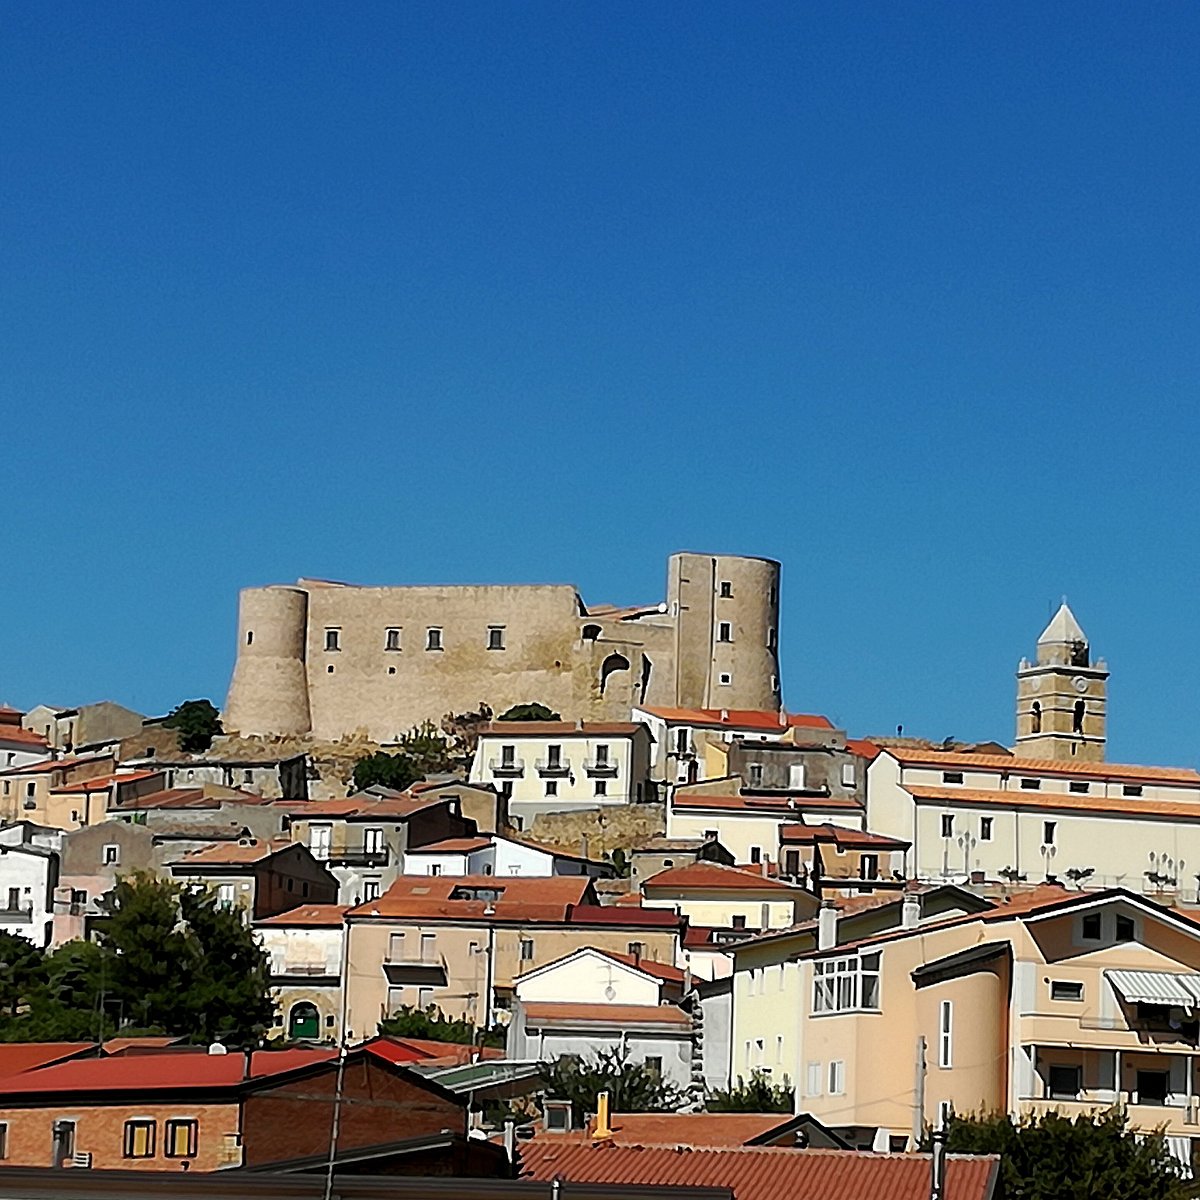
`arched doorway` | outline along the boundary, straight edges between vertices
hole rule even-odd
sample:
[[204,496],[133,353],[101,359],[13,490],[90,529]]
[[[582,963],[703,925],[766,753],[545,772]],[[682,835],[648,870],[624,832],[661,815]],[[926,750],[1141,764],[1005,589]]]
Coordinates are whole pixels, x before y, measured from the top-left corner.
[[289,1015],[289,1038],[314,1040],[319,1037],[320,1029],[320,1020],[318,1011],[315,1005],[310,1002],[302,1001],[293,1006]]

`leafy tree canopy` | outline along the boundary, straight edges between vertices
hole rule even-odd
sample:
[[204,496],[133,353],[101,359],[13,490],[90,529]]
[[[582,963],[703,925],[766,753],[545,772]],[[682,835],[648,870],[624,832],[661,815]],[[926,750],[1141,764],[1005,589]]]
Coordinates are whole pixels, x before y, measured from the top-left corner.
[[460,764],[450,743],[432,721],[427,721],[412,728],[398,740],[396,752],[379,751],[358,760],[353,770],[353,784],[357,791],[373,786],[382,786],[402,791],[430,775],[453,771]]
[[437,1005],[430,1005],[423,1009],[412,1006],[401,1006],[392,1015],[379,1022],[379,1033],[401,1038],[407,1037],[484,1046],[503,1046],[503,1036],[497,1032],[480,1029],[467,1020],[447,1017]]
[[761,1070],[754,1070],[747,1082],[739,1075],[736,1087],[729,1089],[716,1089],[709,1092],[706,1101],[707,1110],[713,1112],[739,1112],[760,1113],[771,1112],[790,1113],[794,1111],[794,1091],[785,1075],[781,1084],[775,1085],[768,1074]]
[[630,1062],[627,1052],[612,1049],[601,1051],[585,1060],[567,1055],[546,1066],[542,1076],[549,1097],[571,1101],[575,1121],[582,1123],[597,1107],[597,1097],[601,1091],[609,1091],[611,1110],[615,1112],[670,1111],[677,1109],[685,1097],[681,1090],[663,1079],[660,1073],[641,1063]]
[[214,737],[224,733],[217,708],[208,699],[187,700],[175,708],[162,722],[163,726],[177,730],[180,748],[185,751],[196,752],[209,750]]
[[498,717],[497,721],[557,721],[561,719],[560,715],[541,703],[534,702],[514,706]]
[[1005,1114],[952,1117],[947,1126],[947,1150],[951,1153],[988,1153],[1001,1155],[1001,1189],[1007,1200],[1076,1200],[1084,1196],[1104,1197],[1108,1200],[1181,1200],[1187,1194],[1178,1163],[1170,1154],[1161,1132],[1135,1134],[1129,1127],[1127,1115],[1117,1107],[1106,1112],[1069,1117],[1053,1112],[1013,1119]]
[[353,771],[353,783],[355,790],[361,790],[374,786],[380,786],[403,791],[422,778],[422,773],[409,756],[378,751],[356,761]]
[[268,989],[268,958],[238,913],[221,905],[212,893],[143,874],[122,878],[101,901],[102,917],[95,942],[71,941],[48,955],[31,947],[38,960],[25,965],[20,987],[13,976],[0,973],[13,988],[2,1004],[8,1016],[0,1016],[0,1040],[86,1040],[106,1038],[119,1031],[173,1035],[199,1042],[218,1040],[237,1047],[257,1044],[273,1024],[274,1008]]

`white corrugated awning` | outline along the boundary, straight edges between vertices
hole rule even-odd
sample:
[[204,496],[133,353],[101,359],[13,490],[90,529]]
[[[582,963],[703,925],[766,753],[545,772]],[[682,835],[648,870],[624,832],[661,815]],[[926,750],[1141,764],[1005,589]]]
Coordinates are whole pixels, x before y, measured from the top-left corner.
[[1108,969],[1103,974],[1122,998],[1128,1002],[1161,1005],[1191,1009],[1200,1007],[1200,975],[1149,971]]

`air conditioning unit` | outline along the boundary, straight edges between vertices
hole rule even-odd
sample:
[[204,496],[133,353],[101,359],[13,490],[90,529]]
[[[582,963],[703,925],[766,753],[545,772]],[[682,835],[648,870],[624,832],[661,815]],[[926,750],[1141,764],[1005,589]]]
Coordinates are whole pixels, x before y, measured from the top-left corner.
[[74,1168],[91,1168],[92,1164],[92,1152],[77,1152],[72,1156],[71,1165]]

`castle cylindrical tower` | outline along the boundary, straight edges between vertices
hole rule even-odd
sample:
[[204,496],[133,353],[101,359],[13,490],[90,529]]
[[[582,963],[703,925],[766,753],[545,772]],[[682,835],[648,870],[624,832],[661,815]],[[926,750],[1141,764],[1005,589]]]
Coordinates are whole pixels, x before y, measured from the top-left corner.
[[781,703],[778,651],[780,564],[775,560],[743,556],[719,556],[683,553],[671,556],[668,575],[668,603],[676,623],[676,703],[685,708],[779,710]]
[[308,594],[302,589],[280,585],[242,590],[239,603],[238,653],[223,718],[226,732],[248,735],[303,735],[312,730],[305,659],[308,616]]

